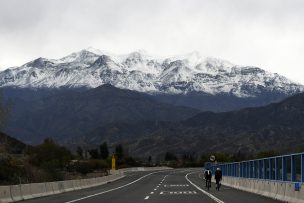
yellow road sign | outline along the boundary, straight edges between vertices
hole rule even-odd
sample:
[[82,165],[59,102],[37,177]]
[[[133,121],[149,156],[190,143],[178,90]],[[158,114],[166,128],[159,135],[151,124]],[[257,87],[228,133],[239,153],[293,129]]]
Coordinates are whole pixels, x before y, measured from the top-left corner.
[[114,154],[112,157],[112,170],[116,170],[116,160]]

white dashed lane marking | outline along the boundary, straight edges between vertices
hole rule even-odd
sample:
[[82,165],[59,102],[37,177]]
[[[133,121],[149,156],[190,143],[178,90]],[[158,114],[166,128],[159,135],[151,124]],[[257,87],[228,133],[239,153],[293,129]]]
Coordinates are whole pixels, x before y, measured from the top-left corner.
[[162,191],[161,190],[160,195],[195,195],[198,193],[195,191]]
[[189,187],[189,185],[187,184],[172,184],[168,185],[164,185],[164,187]]

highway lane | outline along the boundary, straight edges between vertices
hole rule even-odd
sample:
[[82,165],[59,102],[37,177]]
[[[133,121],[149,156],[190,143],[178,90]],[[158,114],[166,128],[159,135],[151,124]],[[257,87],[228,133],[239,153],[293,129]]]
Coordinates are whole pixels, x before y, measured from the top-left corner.
[[85,203],[98,203],[102,202],[117,203],[135,203],[140,202],[163,203],[189,202],[193,203],[200,202],[212,203],[217,202],[219,203],[224,202],[244,202],[249,203],[254,202],[271,203],[277,201],[249,193],[236,190],[228,187],[222,186],[221,191],[216,191],[213,184],[210,191],[206,192],[206,188],[204,188],[202,177],[202,173],[196,169],[179,169],[157,172],[138,172],[129,174],[124,178],[114,182],[100,186],[92,188],[64,193],[56,195],[35,199],[23,201],[27,203],[55,202],[70,203],[74,202]]
[[[238,203],[238,202],[242,203],[246,202],[247,203],[276,203],[280,201],[278,201],[248,192],[237,190],[233,188],[221,185],[220,191],[216,191],[216,186],[213,182],[211,188],[208,192],[213,195],[217,197],[219,199],[227,203]],[[188,178],[195,184],[199,186],[201,186],[202,189],[207,190],[204,186],[203,178],[203,173],[201,172],[196,172],[188,175]]]

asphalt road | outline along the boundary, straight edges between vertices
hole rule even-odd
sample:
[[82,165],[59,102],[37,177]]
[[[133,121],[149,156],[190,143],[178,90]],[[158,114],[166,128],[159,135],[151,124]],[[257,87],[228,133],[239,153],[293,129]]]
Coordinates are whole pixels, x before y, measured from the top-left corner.
[[98,203],[102,202],[111,203],[138,203],[142,202],[153,203],[183,203],[187,202],[192,203],[212,203],[216,202],[220,203],[224,202],[239,203],[257,203],[268,203],[277,202],[277,201],[253,194],[241,191],[224,186],[221,187],[220,191],[215,191],[215,187],[214,183],[209,191],[204,187],[204,183],[202,179],[202,174],[199,170],[183,169],[173,170],[157,172],[139,172],[127,174],[126,177],[117,181],[100,186],[92,188],[64,193],[56,195],[40,198],[24,201],[26,203],[50,203],[54,202],[63,203],[70,203],[74,202],[81,203]]

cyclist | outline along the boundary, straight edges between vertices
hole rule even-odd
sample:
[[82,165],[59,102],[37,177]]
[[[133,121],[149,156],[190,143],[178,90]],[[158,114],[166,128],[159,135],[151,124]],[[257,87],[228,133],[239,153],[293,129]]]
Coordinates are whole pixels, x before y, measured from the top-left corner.
[[217,168],[215,172],[215,176],[216,184],[217,185],[216,188],[219,192],[220,185],[220,181],[222,180],[222,172],[220,168]]
[[210,168],[207,168],[204,173],[205,180],[206,182],[206,186],[207,188],[211,187],[212,172],[208,169]]

